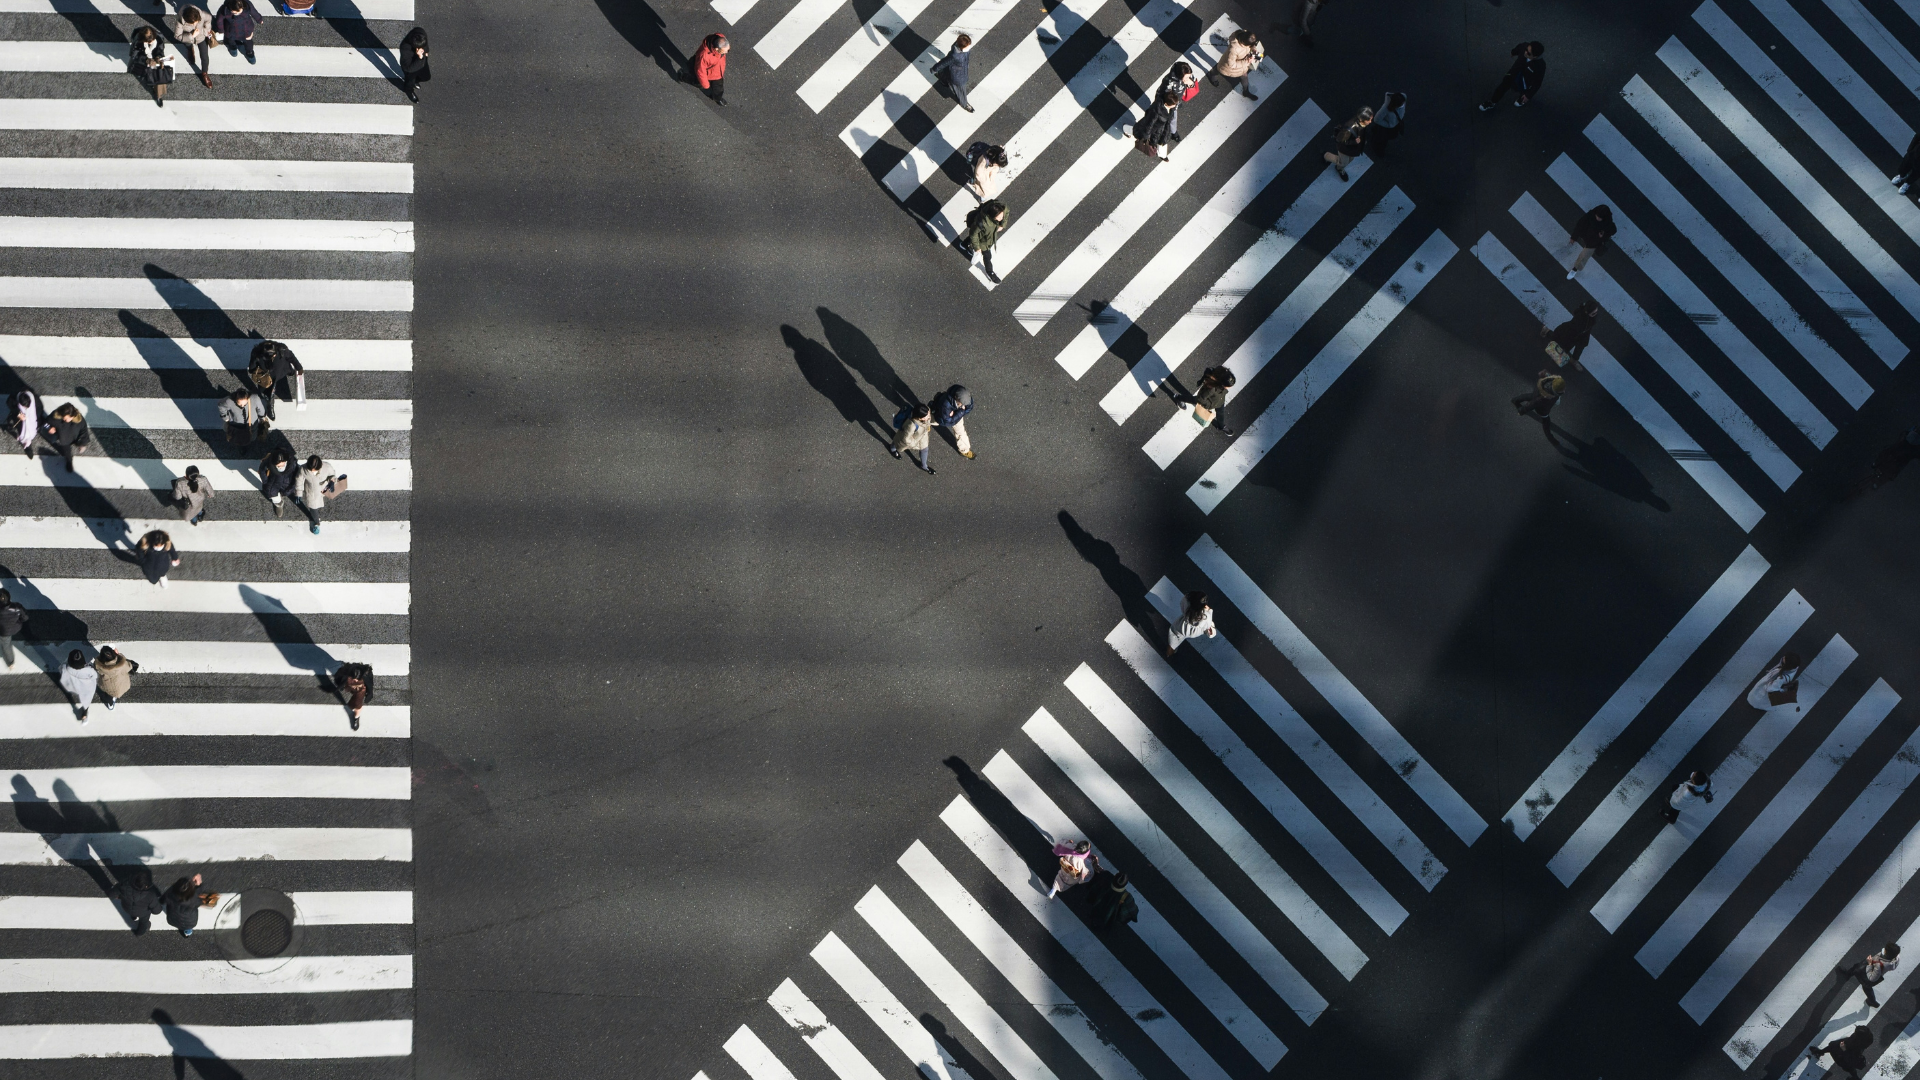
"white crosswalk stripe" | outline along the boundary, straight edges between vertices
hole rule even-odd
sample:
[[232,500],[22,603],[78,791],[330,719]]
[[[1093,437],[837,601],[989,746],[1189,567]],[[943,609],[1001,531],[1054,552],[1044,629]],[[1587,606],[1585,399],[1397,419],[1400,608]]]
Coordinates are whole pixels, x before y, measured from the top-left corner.
[[31,611],[131,611],[221,613],[361,614],[405,615],[410,607],[410,587],[405,583],[324,582],[237,582],[172,580],[165,590],[130,577],[102,578],[38,578],[30,580],[0,576],[0,587],[11,591],[15,601]]
[[405,1057],[412,1053],[412,1020],[376,1020],[287,1025],[215,1026],[211,1025],[92,1024],[0,1025],[0,1060],[39,1060],[96,1057],[219,1059],[223,1061],[288,1060]]
[[185,532],[176,542],[185,550],[200,552],[245,552],[250,551],[405,552],[410,549],[410,523],[406,521],[334,521],[318,538],[310,534],[304,524],[287,521],[208,521],[181,531],[179,519],[151,519],[42,517],[33,518],[3,517],[0,522],[10,548],[95,550],[102,548],[125,547],[152,530],[172,530]]
[[413,175],[411,163],[235,159],[0,157],[0,188],[99,190],[184,190],[412,193]]
[[[104,490],[165,490],[190,467],[198,468],[214,485],[216,491],[259,490],[259,461],[246,459],[109,458],[80,453],[74,460],[74,471],[68,472],[56,457],[50,462],[47,457],[30,460],[21,455],[0,455],[0,488],[23,487],[56,487]],[[406,459],[366,459],[344,460],[335,458],[331,462],[337,472],[349,475],[354,491],[411,491],[412,484],[411,462]]]
[[[209,338],[145,337],[141,338],[69,337],[38,335],[0,335],[0,360],[13,368],[52,367],[85,369],[194,370],[244,372],[251,352],[259,341],[251,338]],[[411,341],[368,339],[279,339],[296,353],[306,371],[410,371],[413,365]]]
[[[0,930],[45,929],[125,932],[128,921],[113,900],[103,897],[32,896],[0,896]],[[413,922],[413,893],[404,891],[380,892],[297,892],[287,894],[298,909],[302,925],[360,925],[405,924]],[[222,909],[221,916],[229,914],[228,909]],[[237,921],[237,910],[230,921]]]
[[[142,0],[11,0],[0,0],[0,13],[45,14],[109,14],[147,16],[153,12]],[[412,21],[415,17],[414,0],[317,0],[311,17],[327,19],[383,20]],[[260,14],[270,18],[280,17],[285,14],[275,5],[260,7]]]
[[53,308],[320,311],[412,311],[413,289],[410,280],[290,279],[237,279],[6,277],[0,279],[0,308]]
[[55,130],[169,132],[239,132],[305,134],[413,135],[413,114],[409,106],[294,102],[250,102],[173,100],[164,108],[154,108],[150,102],[139,100],[11,99],[7,109],[0,112],[0,130]]
[[0,705],[0,732],[6,740],[147,737],[163,736],[346,737],[373,739],[404,739],[410,735],[410,707],[368,704],[358,730],[341,721],[340,711],[332,705],[251,703],[151,703],[127,700],[112,710],[96,710],[85,725],[76,724],[71,708],[63,703]]
[[[222,75],[260,75],[310,77],[387,78],[400,69],[397,54],[391,50],[259,44],[255,49],[256,62],[223,67]],[[12,41],[0,43],[0,72],[60,72],[112,74],[126,72],[128,47],[120,42]],[[171,47],[168,52],[178,60],[178,53]]]
[[413,230],[410,222],[279,219],[266,229],[257,220],[204,218],[142,221],[135,227],[125,218],[34,217],[0,216],[0,247],[171,250],[267,250],[413,252]]

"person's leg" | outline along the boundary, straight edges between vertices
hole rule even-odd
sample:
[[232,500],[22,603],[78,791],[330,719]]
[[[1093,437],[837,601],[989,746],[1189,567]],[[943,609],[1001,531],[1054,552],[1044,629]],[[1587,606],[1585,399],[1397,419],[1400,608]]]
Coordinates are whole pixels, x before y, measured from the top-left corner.
[[5,666],[10,668],[15,665],[16,655],[12,637],[7,635],[0,635],[0,658],[4,659]]
[[240,51],[249,64],[256,63],[256,58],[254,48],[254,43],[250,37],[240,43]]
[[1596,249],[1583,246],[1570,269],[1576,273],[1585,266],[1593,254]]
[[989,280],[996,284],[1000,283],[1000,278],[992,267],[991,250],[979,251],[979,257],[985,274]]
[[724,88],[724,79],[716,79],[711,82],[706,94],[713,100],[721,104],[725,104]]
[[961,455],[970,459],[974,457],[964,419],[955,422],[952,428],[955,440],[956,448]]
[[1489,110],[1504,97],[1514,84],[1513,76],[1509,74],[1504,76],[1489,96],[1480,107],[1482,111]]
[[200,65],[200,79],[206,87],[211,88],[212,84],[210,77],[210,62],[211,50],[209,41],[203,39],[197,46]]
[[310,525],[310,530],[314,535],[318,535],[321,529],[320,506],[308,504],[302,499],[299,504]]
[[928,459],[929,457],[930,447],[923,447],[916,451],[918,458],[918,467],[925,472],[931,474],[936,471],[930,464]]
[[74,457],[79,450],[79,445],[77,443],[63,445],[55,444],[55,448],[65,461],[67,472],[71,473],[75,472]]
[[1248,74],[1244,75],[1238,80],[1240,92],[1246,97],[1252,100],[1258,100],[1259,95],[1253,92],[1251,88],[1251,79],[1252,71],[1250,70]]
[[967,83],[949,80],[949,85],[955,99],[962,108],[970,113],[976,110],[969,102]]
[[1224,435],[1233,436],[1236,432],[1227,424],[1224,406],[1215,413],[1211,426],[1221,431]]

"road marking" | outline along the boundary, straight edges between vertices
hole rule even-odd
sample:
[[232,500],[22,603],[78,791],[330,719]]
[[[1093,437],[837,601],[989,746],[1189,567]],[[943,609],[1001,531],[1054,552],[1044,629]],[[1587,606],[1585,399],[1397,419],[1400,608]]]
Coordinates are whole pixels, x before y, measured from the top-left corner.
[[[91,398],[56,395],[46,398],[49,408],[66,401],[78,405],[92,427],[106,429],[221,431],[225,427],[218,414],[220,398],[155,397]],[[273,426],[292,431],[403,431],[411,429],[413,406],[411,399],[345,399],[323,398],[310,401],[308,409],[280,408]]]
[[143,99],[9,99],[9,108],[0,114],[0,130],[223,132],[315,134],[413,135],[412,106],[294,102],[262,102],[177,100],[160,109]]
[[[148,16],[153,14],[150,7],[127,0],[0,0],[0,13],[47,14],[98,14]],[[317,0],[312,17],[331,20],[338,19],[412,21],[415,17],[414,0]],[[260,14],[269,18],[281,17],[284,13],[271,4],[259,9]]]
[[309,192],[328,191],[411,194],[415,188],[412,163],[238,159],[24,157],[0,158],[0,187],[13,188],[100,190],[191,190]]
[[[1752,6],[1768,19],[1791,44],[1868,123],[1896,153],[1903,153],[1915,132],[1885,100],[1847,63],[1819,33],[1783,0],[1750,0]],[[1907,87],[1920,85],[1920,67],[1914,66],[1911,55],[1885,35],[1882,27],[1878,36],[1861,22],[1878,27],[1878,22],[1851,0],[1840,0],[1827,5]],[[1875,47],[1874,37],[1879,37],[1882,47]],[[1749,66],[1750,75],[1760,70]],[[1893,55],[1895,49],[1905,57]]]
[[11,801],[17,806],[33,804],[108,803],[188,799],[314,799],[409,800],[411,793],[411,771],[407,767],[226,765],[149,765],[0,770],[12,787]]
[[988,31],[1018,6],[1016,0],[976,0],[944,31],[928,39],[930,43],[841,133],[841,138],[857,156],[863,157],[910,111],[917,107],[919,99],[936,83],[929,71],[945,54],[958,35],[967,34],[976,42],[984,40]]
[[195,552],[366,552],[403,553],[410,549],[410,521],[352,521],[328,520],[326,529],[316,538],[304,521],[206,521],[190,528],[179,519],[126,519],[0,516],[0,525],[9,548],[89,550],[130,547],[142,536],[153,530],[168,531]]
[[793,1074],[749,1027],[742,1024],[722,1047],[748,1075],[753,1080],[796,1080]]
[[165,590],[133,578],[0,578],[0,587],[11,591],[15,601],[31,611],[122,611],[245,614],[335,614],[406,615],[410,606],[410,585],[406,582],[324,582],[306,581],[256,582],[171,580]]
[[[335,77],[393,79],[401,72],[397,55],[391,49],[257,45],[255,62],[222,65],[222,76]],[[128,46],[121,42],[97,41],[0,41],[0,72],[75,73],[126,74]],[[176,65],[184,69],[191,64],[183,62]]]
[[[258,338],[89,337],[20,335],[0,335],[0,360],[12,368],[43,367],[95,369],[192,370],[244,373],[253,348],[261,342]],[[282,341],[297,355],[306,371],[383,371],[404,372],[412,370],[412,341],[405,339],[290,339]]]
[[768,1003],[808,1045],[839,1080],[884,1080],[883,1076],[840,1030],[832,1024],[823,1011],[790,978],[784,980],[768,999]]
[[[358,731],[349,726],[344,708],[338,704],[241,703],[151,703],[123,699],[115,710],[93,709],[86,724],[77,723],[71,706],[65,702],[0,705],[0,740],[88,739],[167,736],[206,737],[320,737],[370,739],[402,739],[410,737],[410,706],[366,704]],[[142,655],[128,653],[147,671],[152,670]]]
[[754,49],[771,68],[777,69],[847,2],[847,0],[800,0],[755,44]]
[[412,957],[408,954],[376,956],[275,957],[264,960],[125,960],[69,957],[53,958],[0,958],[0,993],[116,993],[158,995],[304,994],[412,989]]
[[911,22],[928,6],[931,0],[890,0],[871,16],[835,53],[829,60],[811,74],[798,90],[798,96],[816,113],[821,111],[903,33],[909,30]]
[[[152,674],[198,674],[329,675],[345,662],[369,663],[380,677],[407,676],[410,664],[410,646],[403,644],[321,644],[259,642],[170,640],[166,641],[119,641],[114,646],[126,655],[138,658],[144,672]],[[4,675],[30,675],[37,683],[66,661],[70,652],[77,649],[91,658],[95,646],[85,641],[36,642],[15,640],[16,649],[30,664],[0,671]]]
[[[87,832],[60,834],[0,833],[0,866],[63,866],[84,860],[119,865],[171,865],[234,862],[268,859],[302,861],[412,861],[412,835],[410,829],[354,828],[215,828],[118,832]],[[0,986],[6,986],[4,974],[0,974]]]
[[968,1073],[957,1065],[951,1055],[836,934],[829,932],[810,955],[841,989],[887,1036],[927,1080],[973,1080]]
[[[72,473],[52,454],[31,461],[20,454],[0,455],[0,487],[74,487],[107,490],[170,490],[172,480],[183,475],[187,467],[196,467],[216,484],[216,491],[259,490],[258,463],[244,459],[112,458],[84,454],[76,455]],[[412,487],[411,462],[406,458],[388,459],[333,459],[329,463],[337,473],[348,474],[353,491],[409,491]]]
[[366,311],[412,311],[414,286],[410,280],[288,279],[226,279],[43,277],[0,277],[0,307],[24,308],[163,309],[193,310]]
[[[0,930],[111,931],[125,933],[130,926],[116,903],[107,897],[31,896],[0,896]],[[296,907],[298,922],[303,925],[410,925],[413,921],[413,895],[411,891],[361,892],[299,892],[287,894]],[[0,1049],[0,1058],[10,1056]],[[0,1035],[0,1045],[4,1045],[4,1035]]]
[[0,248],[119,249],[152,250],[338,251],[408,253],[414,250],[413,225],[407,221],[362,221],[327,219],[240,219],[180,218],[136,221],[114,217],[0,216]]
[[137,1024],[57,1024],[0,1026],[0,1060],[42,1060],[72,1058],[168,1057],[238,1061],[403,1057],[412,1054],[412,1020],[379,1020],[309,1024],[228,1026]]

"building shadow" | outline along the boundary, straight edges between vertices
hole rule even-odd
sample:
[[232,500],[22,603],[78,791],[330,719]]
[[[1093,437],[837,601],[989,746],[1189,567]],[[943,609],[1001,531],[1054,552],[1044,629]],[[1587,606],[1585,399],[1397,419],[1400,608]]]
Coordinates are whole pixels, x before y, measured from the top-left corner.
[[185,1080],[187,1067],[190,1063],[196,1074],[204,1080],[244,1080],[244,1075],[232,1065],[217,1055],[202,1039],[176,1024],[170,1014],[165,1009],[155,1008],[150,1015],[172,1050],[172,1074],[175,1080]]
[[1583,442],[1563,429],[1557,429],[1549,420],[1543,425],[1547,438],[1569,461],[1564,467],[1573,475],[1632,502],[1644,503],[1662,513],[1671,512],[1670,504],[1656,495],[1649,479],[1636,465],[1603,436],[1597,436],[1590,442]]
[[1125,619],[1152,641],[1160,631],[1155,621],[1155,616],[1145,598],[1147,588],[1139,575],[1123,564],[1112,544],[1093,536],[1081,527],[1068,511],[1063,509],[1058,512],[1057,518],[1067,539],[1081,557],[1098,571],[1103,581],[1120,601]]
[[848,367],[859,373],[865,381],[895,408],[908,408],[924,402],[884,358],[875,344],[865,333],[825,307],[819,307],[816,312],[821,321],[828,345]]
[[115,815],[103,802],[90,804],[80,799],[64,780],[55,779],[52,784],[52,801],[39,793],[25,775],[16,773],[11,780],[16,819],[22,828],[38,834],[65,862],[85,872],[105,896],[111,894],[125,868],[129,870],[154,854],[152,846],[144,839],[123,833]]
[[652,60],[661,71],[676,82],[691,82],[690,62],[668,35],[664,19],[644,0],[595,0],[604,18],[636,51]]
[[806,337],[791,325],[782,325],[781,332],[783,343],[793,351],[796,365],[810,386],[833,404],[846,422],[856,424],[883,443],[891,443],[891,435],[886,422],[839,358],[823,344]]

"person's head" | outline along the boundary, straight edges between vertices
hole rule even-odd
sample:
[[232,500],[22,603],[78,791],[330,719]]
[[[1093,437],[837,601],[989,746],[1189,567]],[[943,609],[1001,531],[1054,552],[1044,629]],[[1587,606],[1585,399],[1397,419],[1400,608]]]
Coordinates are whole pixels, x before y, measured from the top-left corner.
[[405,47],[423,49],[427,47],[427,34],[423,27],[415,27],[402,39]]
[[1797,669],[1801,667],[1801,661],[1797,653],[1793,652],[1787,652],[1782,655],[1780,664],[1781,670],[1786,671]]
[[151,549],[164,548],[171,545],[170,535],[162,530],[153,530],[143,536],[140,542],[141,547]]
[[948,389],[947,393],[950,399],[959,407],[963,409],[971,407],[973,403],[973,397],[970,391],[965,386],[955,384]]
[[16,410],[23,410],[32,406],[34,402],[34,395],[30,390],[22,389],[11,396],[11,403]]
[[82,650],[76,649],[70,651],[67,661],[67,667],[77,670],[86,668],[87,663]]
[[1117,872],[1112,880],[1111,886],[1116,892],[1125,889],[1129,883],[1128,875],[1124,872]]
[[186,467],[184,474],[186,478],[191,479],[199,477],[201,473],[197,465],[190,465]]
[[1090,852],[1091,847],[1090,841],[1082,839],[1074,844],[1074,851],[1078,854],[1084,855]]
[[243,386],[236,389],[233,393],[232,398],[237,403],[244,404],[250,401],[252,394],[249,388]]
[[136,867],[131,876],[131,882],[137,889],[153,889],[153,879],[150,871],[144,867]]
[[1852,1048],[1856,1050],[1862,1050],[1873,1045],[1874,1037],[1868,1025],[1860,1024],[1855,1027],[1848,1040]]
[[1209,599],[1208,594],[1200,590],[1194,590],[1185,594],[1184,605],[1186,612],[1190,614],[1197,614],[1209,607]]
[[1202,377],[1203,382],[1226,388],[1232,388],[1237,383],[1237,378],[1229,368],[1219,367],[1206,370]]
[[142,25],[134,32],[133,39],[136,43],[147,44],[158,38],[155,29],[150,25]]
[[1386,108],[1396,110],[1402,108],[1406,102],[1406,97],[1403,93],[1393,92],[1386,95]]
[[998,200],[991,200],[984,204],[981,208],[985,216],[994,221],[1004,221],[1007,214],[1007,206]]
[[1177,107],[1181,101],[1181,95],[1178,90],[1170,88],[1161,93],[1158,104],[1162,107],[1169,109]]
[[1556,396],[1564,392],[1565,381],[1564,377],[1557,375],[1553,375],[1544,380],[1547,393]]
[[913,418],[919,420],[926,420],[930,415],[930,409],[928,405],[924,403],[919,403],[914,406],[912,414]]
[[1700,770],[1695,770],[1690,775],[1688,779],[1689,783],[1695,786],[1701,786],[1708,783],[1708,774]]
[[242,12],[245,8],[246,0],[227,0],[226,7],[229,11],[236,13]]
[[57,418],[68,421],[78,421],[81,416],[76,406],[71,403],[64,403],[52,411],[52,415]]
[[1597,218],[1602,221],[1611,221],[1612,217],[1610,206],[1602,204],[1595,207],[1594,212]]
[[1597,319],[1600,313],[1600,306],[1597,301],[1589,299],[1581,303],[1576,310],[1576,314],[1590,320]]
[[1244,28],[1237,31],[1231,36],[1231,40],[1243,46],[1251,48],[1259,46],[1259,40],[1253,31]]
[[109,646],[102,646],[99,651],[98,660],[103,663],[112,664],[118,661],[119,655],[113,647]]
[[1183,82],[1193,75],[1191,65],[1184,61],[1178,61],[1171,66],[1169,74],[1170,80]]
[[191,897],[197,884],[196,880],[197,875],[179,878],[169,889],[168,893],[177,900],[185,900]]
[[969,35],[962,33],[957,36],[954,43],[954,49],[964,51],[970,49],[973,43],[973,39]]
[[1362,107],[1355,116],[1351,124],[1356,127],[1363,127],[1371,124],[1375,113],[1371,107]]
[[319,455],[315,454],[310,456],[305,463],[305,470],[312,472],[318,472],[323,466],[323,460]]
[[1896,959],[1900,954],[1900,947],[1898,943],[1890,942],[1885,945],[1881,951],[1881,955],[1888,959]]
[[198,7],[189,4],[180,11],[180,18],[183,23],[190,24],[196,24],[202,17],[202,13]]
[[708,50],[719,53],[727,53],[730,49],[730,43],[724,34],[716,33],[708,36],[705,40],[704,45]]
[[1544,52],[1544,44],[1538,41],[1533,41],[1526,44],[1526,55],[1537,58],[1543,56]]

